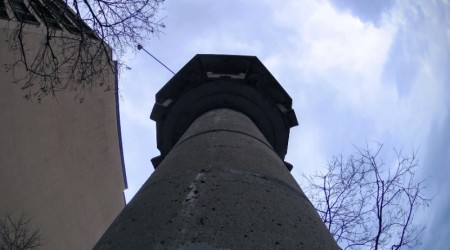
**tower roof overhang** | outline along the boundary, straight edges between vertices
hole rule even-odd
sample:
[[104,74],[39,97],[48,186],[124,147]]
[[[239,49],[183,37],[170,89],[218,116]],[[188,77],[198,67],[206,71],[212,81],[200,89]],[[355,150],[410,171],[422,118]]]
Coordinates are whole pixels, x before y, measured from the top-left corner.
[[[155,169],[180,138],[194,120],[202,114],[211,110],[219,108],[227,108],[236,110],[245,114],[251,119],[263,134],[274,150],[282,160],[285,157],[288,145],[289,129],[299,124],[292,106],[292,99],[257,57],[251,56],[199,54],[193,57],[156,95],[156,101],[150,117],[156,122],[157,132],[157,146],[160,151],[161,155],[152,159]],[[288,163],[287,168],[293,168]]]

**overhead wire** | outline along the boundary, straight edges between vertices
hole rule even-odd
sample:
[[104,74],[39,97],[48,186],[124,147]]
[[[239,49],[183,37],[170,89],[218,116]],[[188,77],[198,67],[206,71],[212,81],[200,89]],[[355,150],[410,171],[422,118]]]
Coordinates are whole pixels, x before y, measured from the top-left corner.
[[154,59],[168,70],[173,74],[175,75],[175,73],[167,66],[159,60],[149,52],[140,44],[137,45],[138,50],[142,50],[144,51]]

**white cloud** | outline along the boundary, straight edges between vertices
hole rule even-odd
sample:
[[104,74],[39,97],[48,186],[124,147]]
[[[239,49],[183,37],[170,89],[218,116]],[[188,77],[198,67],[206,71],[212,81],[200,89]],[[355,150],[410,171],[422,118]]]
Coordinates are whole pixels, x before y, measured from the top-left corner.
[[[417,76],[413,82],[410,94],[403,97],[399,94],[395,83],[385,82],[381,77],[386,63],[390,58],[391,46],[396,37],[398,28],[408,22],[410,17],[406,17],[404,11],[407,7],[400,4],[396,5],[388,15],[384,15],[384,19],[378,27],[368,23],[364,23],[349,14],[336,11],[327,1],[292,1],[275,10],[275,19],[277,24],[292,32],[286,35],[287,45],[290,49],[290,53],[279,56],[272,56],[268,58],[284,58],[276,64],[278,68],[288,65],[296,65],[297,69],[308,81],[300,81],[294,84],[312,84],[316,86],[321,82],[322,87],[330,90],[334,99],[330,99],[330,105],[338,105],[344,110],[358,114],[361,118],[369,119],[374,125],[374,133],[370,139],[377,139],[387,133],[396,135],[401,140],[416,136],[418,131],[424,131],[419,136],[425,136],[431,120],[440,111],[439,107],[442,103],[442,87],[440,82],[433,78],[433,71],[427,61],[422,61]],[[418,8],[409,8],[416,16],[420,15]],[[293,87],[299,91],[306,87]],[[306,96],[308,100],[315,96]],[[407,51],[406,55],[414,51]],[[267,61],[271,64],[273,59]]]
[[294,48],[291,54],[284,56],[285,63],[296,65],[298,70],[310,77],[319,77],[326,80],[328,87],[334,90],[337,98],[346,105],[358,112],[366,113],[374,107],[379,106],[382,100],[385,104],[386,91],[390,91],[389,96],[396,99],[396,94],[393,88],[387,89],[380,80],[380,76],[389,53],[390,47],[396,32],[396,26],[386,21],[380,27],[376,27],[371,24],[363,23],[358,19],[346,13],[338,13],[328,2],[318,1],[305,1],[301,3],[295,1],[288,4],[276,12],[276,21],[283,25],[288,26],[293,32],[289,37],[289,47]]
[[296,49],[295,61],[300,69],[320,73],[332,69],[338,69],[366,75],[370,74],[375,75],[382,70],[382,66],[386,58],[393,36],[395,33],[395,28],[388,24],[376,29],[372,24],[363,23],[358,19],[346,13],[337,12],[328,2],[320,1],[292,1],[285,5],[280,9],[276,11],[275,17],[277,22],[281,25],[288,26],[293,32],[288,37],[292,47]]
[[[442,57],[442,49],[436,48],[424,57],[414,57],[418,52],[404,46],[405,53],[418,62],[417,74],[412,78],[410,91],[402,97],[395,82],[388,82],[381,78],[387,62],[392,55],[391,51],[400,27],[405,27],[411,41],[421,47],[420,42],[428,36],[437,36],[426,32],[421,34],[407,25],[411,18],[403,13],[409,7],[416,17],[422,13],[409,5],[406,1],[394,6],[378,26],[365,23],[347,13],[338,12],[326,1],[305,0],[301,1],[256,1],[247,5],[257,5],[257,10],[236,8],[236,1],[213,2],[216,6],[208,5],[204,2],[186,11],[186,6],[193,5],[188,2],[173,2],[169,18],[179,16],[175,23],[168,23],[167,34],[152,43],[151,52],[157,52],[168,66],[183,65],[196,53],[229,53],[257,55],[293,98],[294,107],[300,120],[300,127],[292,129],[287,160],[294,164],[293,175],[298,179],[300,172],[312,173],[324,166],[331,155],[340,153],[342,149],[365,140],[384,142],[390,135],[395,146],[423,146],[432,122],[442,112],[447,112],[440,106],[447,99],[443,81],[438,75],[437,58]],[[148,116],[154,101],[154,94],[168,79],[166,71],[149,58],[138,65],[131,73],[137,76],[127,79],[124,86],[125,102],[122,107],[123,118],[146,129],[153,123]],[[135,172],[129,176],[129,183],[136,183],[126,195],[130,197],[141,184],[152,168],[149,159],[157,154],[154,133],[146,130],[131,140],[128,150],[132,152],[127,159],[127,170]],[[441,35],[448,40],[450,32],[446,27]],[[137,141],[152,141],[153,145],[143,145]],[[260,11],[264,11],[264,18],[256,17]],[[231,5],[223,8],[234,12],[220,10],[222,5]]]
[[[272,51],[265,61],[270,69],[275,68],[275,74],[279,74],[278,70],[285,68],[282,83],[293,97],[295,107],[301,120],[299,136],[291,136],[289,153],[294,160],[302,164],[301,169],[310,173],[324,166],[330,154],[337,154],[356,141],[348,141],[356,138],[348,136],[355,130],[351,124],[337,126],[342,122],[329,123],[331,119],[347,119],[339,116],[339,112],[347,114],[358,114],[353,116],[374,122],[386,119],[384,114],[388,106],[397,107],[398,97],[395,87],[384,84],[380,79],[385,63],[389,56],[389,50],[396,33],[396,26],[388,20],[378,27],[363,22],[347,13],[338,12],[326,1],[292,1],[272,6],[274,13],[274,22],[280,29],[287,32],[279,35],[285,38],[285,47],[290,48]],[[365,139],[374,139],[368,124],[359,136]],[[380,122],[381,130],[385,130],[388,125]],[[320,118],[324,116],[329,118]]]

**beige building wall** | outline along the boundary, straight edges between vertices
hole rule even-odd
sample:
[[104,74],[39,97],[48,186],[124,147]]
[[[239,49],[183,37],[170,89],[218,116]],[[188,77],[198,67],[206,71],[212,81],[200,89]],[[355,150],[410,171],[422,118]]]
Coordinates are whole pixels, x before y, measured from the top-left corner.
[[[19,65],[13,69],[7,65],[13,65],[19,57],[16,50],[11,48],[11,33],[17,26],[17,21],[0,19],[0,216],[8,215],[17,216],[24,215],[32,220],[32,225],[40,229],[43,245],[40,249],[90,249],[95,243],[125,205],[123,191],[126,187],[126,180],[123,166],[118,119],[115,76],[112,71],[106,74],[106,83],[112,86],[111,91],[105,91],[105,87],[95,87],[86,93],[83,103],[75,101],[73,91],[67,90],[57,93],[55,97],[47,96],[39,103],[27,100],[23,97],[26,93],[21,88],[25,74],[24,68]],[[35,53],[39,48],[42,35],[42,26],[25,24],[24,40],[27,44],[27,53]]]

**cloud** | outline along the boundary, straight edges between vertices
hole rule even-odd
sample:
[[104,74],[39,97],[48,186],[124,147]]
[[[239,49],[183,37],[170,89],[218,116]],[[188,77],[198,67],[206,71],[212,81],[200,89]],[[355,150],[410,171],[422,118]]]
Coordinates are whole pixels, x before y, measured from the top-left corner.
[[427,136],[423,140],[423,146],[421,177],[428,178],[430,187],[428,194],[434,196],[431,206],[421,217],[422,221],[427,227],[422,239],[424,244],[419,249],[446,249],[448,245],[448,238],[450,238],[450,230],[448,226],[450,222],[450,217],[448,213],[450,209],[450,200],[449,196],[450,184],[447,179],[450,174],[450,100],[447,95],[450,91],[450,72],[447,67],[450,63],[450,37],[447,32],[447,25],[450,21],[450,6],[447,1],[435,1],[431,2],[425,2],[415,6],[410,6],[408,18],[416,21],[404,26],[414,30],[405,38],[412,42],[419,41],[421,50],[417,58],[421,65],[414,82],[417,87],[416,96],[416,106],[417,118],[411,125],[422,124]]
[[275,67],[275,72],[293,97],[295,108],[300,119],[300,126],[292,130],[287,160],[294,164],[293,174],[298,181],[301,172],[309,174],[322,168],[331,155],[351,152],[351,143],[362,146],[365,140],[375,140],[405,150],[420,148],[423,172],[434,177],[430,179],[433,190],[441,190],[430,209],[426,211],[427,217],[425,221],[428,227],[422,249],[445,249],[450,232],[448,228],[450,204],[446,190],[450,190],[447,178],[450,174],[449,145],[450,123],[443,118],[450,108],[448,96],[450,77],[448,69],[450,62],[448,27],[441,24],[450,23],[447,4],[439,2],[418,5],[400,1],[389,9],[389,13],[376,25],[365,23],[347,14],[339,12],[322,2],[305,1],[301,3],[291,3],[280,9],[276,9],[276,22],[290,32],[285,37],[291,53],[268,56],[269,67]]
[[[366,24],[348,14],[337,12],[328,2],[305,1],[306,3],[291,2],[280,9],[276,10],[276,21],[291,28],[292,32],[288,37],[288,42],[287,46],[291,48],[291,52],[283,57],[288,63],[296,66],[297,70],[310,77],[321,78],[327,81],[330,88],[333,88],[342,99],[352,101],[354,106],[362,106],[358,99],[362,96],[373,93],[377,85],[381,85],[379,78],[388,55],[389,49],[396,31],[395,26],[388,23],[384,26],[378,28],[370,24]],[[336,81],[337,77],[342,81]]]
[[[382,122],[385,118],[386,106],[396,106],[398,100],[395,86],[386,86],[381,80],[384,65],[389,55],[389,50],[396,33],[396,26],[389,20],[379,27],[365,23],[349,14],[337,11],[329,3],[321,1],[292,1],[277,8],[273,7],[275,24],[283,30],[289,31],[285,36],[285,46],[291,49],[278,51],[276,55],[269,56],[269,62],[273,62],[275,57],[276,67],[275,74],[280,76],[280,80],[289,93],[293,96],[295,108],[300,118],[300,127],[295,129],[313,129],[305,125],[302,121],[308,122],[313,121],[320,136],[316,138],[321,140],[319,150],[321,155],[334,155],[352,149],[351,143],[364,143],[366,139],[378,139],[373,131],[384,131],[386,125]],[[300,140],[303,138],[291,138],[291,141]],[[315,157],[311,155],[310,161],[314,161]],[[349,126],[350,121],[359,125],[353,124]]]
[[330,0],[330,1],[336,9],[343,11],[347,11],[364,22],[370,22],[378,26],[381,22],[384,13],[390,9],[394,5],[395,1],[391,0],[364,1],[356,0]]
[[[297,179],[301,172],[311,173],[323,167],[327,160],[334,154],[353,152],[352,144],[364,145],[367,140],[384,142],[407,149],[419,147],[424,157],[424,175],[438,173],[440,179],[435,183],[443,190],[450,190],[445,178],[450,174],[443,167],[448,165],[448,138],[450,124],[445,116],[449,109],[447,95],[450,91],[446,85],[450,80],[448,71],[450,30],[444,24],[449,24],[448,3],[440,1],[414,3],[399,0],[368,10],[353,1],[347,6],[337,6],[337,0],[331,2],[310,0],[298,1],[231,1],[215,2],[201,0],[197,1],[175,1],[167,3],[166,34],[144,46],[175,71],[180,68],[197,53],[221,53],[257,55],[292,97],[300,125],[292,130],[287,158],[294,166],[293,174]],[[154,101],[154,94],[172,76],[147,55],[139,53],[121,86],[126,102],[120,109],[129,126],[123,125],[125,141],[125,157],[130,187],[127,197],[131,197],[152,169],[149,159],[158,154],[155,144],[153,123],[148,116]],[[430,246],[437,229],[442,235],[447,234],[445,222],[449,223],[445,213],[450,209],[447,196],[443,192],[431,210],[434,217],[429,219],[429,232],[424,246]]]
[[450,109],[448,109],[445,116],[445,120],[441,124],[435,123],[427,145],[426,156],[423,165],[424,169],[422,175],[432,181],[430,187],[428,194],[436,197],[432,200],[432,205],[427,213],[428,216],[422,216],[422,221],[427,227],[423,239],[423,245],[421,249],[445,249],[448,245],[448,240],[450,236],[450,229],[448,225],[450,224],[450,217],[448,212],[450,208],[450,201],[449,197],[450,183],[447,179],[450,175]]
[[[299,74],[294,78],[300,80],[295,87],[285,86],[293,90],[288,93],[309,91],[308,99],[318,98],[319,93],[327,96],[328,105],[334,107],[333,111],[363,119],[368,123],[367,127],[373,126],[373,130],[361,131],[363,136],[377,140],[386,136],[397,137],[396,141],[407,142],[408,147],[414,144],[409,138],[416,142],[423,140],[432,119],[440,110],[442,99],[442,82],[434,76],[435,70],[427,62],[432,59],[426,55],[423,39],[432,35],[428,32],[417,33],[416,24],[421,22],[424,11],[417,6],[400,3],[391,7],[389,12],[378,26],[366,23],[348,14],[337,11],[330,5],[325,2],[307,1],[301,3],[291,2],[276,10],[275,20],[292,31],[287,38],[292,53],[281,56],[283,65],[295,65]],[[343,119],[323,109],[322,114],[337,119]],[[403,69],[414,69],[414,72],[402,72]],[[399,87],[408,85],[408,89]],[[285,75],[293,76],[285,71]],[[305,86],[310,83],[314,86]],[[310,106],[302,108],[315,108]],[[347,129],[342,128],[341,133]],[[310,100],[305,103],[314,102]]]

